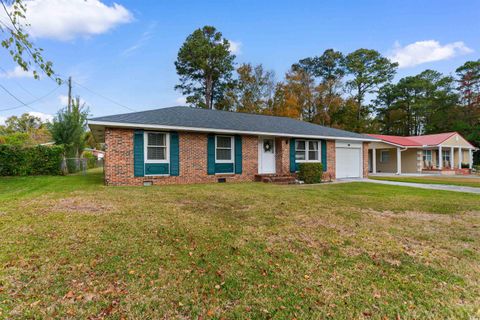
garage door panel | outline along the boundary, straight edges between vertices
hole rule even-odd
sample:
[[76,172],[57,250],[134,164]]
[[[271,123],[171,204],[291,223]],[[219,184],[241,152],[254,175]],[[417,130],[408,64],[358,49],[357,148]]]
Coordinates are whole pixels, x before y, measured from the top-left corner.
[[360,164],[361,160],[361,149],[353,147],[336,147],[336,178],[360,178],[361,176]]

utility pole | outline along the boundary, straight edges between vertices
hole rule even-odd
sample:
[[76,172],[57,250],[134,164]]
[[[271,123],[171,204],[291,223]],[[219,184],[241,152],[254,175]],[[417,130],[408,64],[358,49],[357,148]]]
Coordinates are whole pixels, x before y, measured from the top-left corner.
[[67,109],[69,113],[71,110],[72,96],[71,98],[72,84],[72,77],[70,76],[68,80],[68,98]]

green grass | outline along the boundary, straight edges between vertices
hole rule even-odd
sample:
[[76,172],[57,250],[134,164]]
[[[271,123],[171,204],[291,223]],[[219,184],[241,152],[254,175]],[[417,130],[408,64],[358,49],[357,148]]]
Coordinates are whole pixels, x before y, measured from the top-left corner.
[[444,177],[430,176],[420,177],[414,176],[416,177],[401,176],[397,177],[393,176],[369,176],[370,179],[391,181],[404,182],[418,183],[429,184],[437,184],[452,185],[461,186],[476,187],[480,187],[480,177],[476,178],[457,177],[457,176],[450,177],[446,176]]
[[9,178],[0,179],[0,318],[9,319],[73,318],[144,319],[170,318],[187,319],[274,319],[365,318],[378,319],[399,317],[403,319],[436,318],[473,318],[479,316],[480,272],[480,202],[477,195],[361,183],[308,186],[281,186],[257,183],[146,187],[104,187],[99,172],[85,176]]

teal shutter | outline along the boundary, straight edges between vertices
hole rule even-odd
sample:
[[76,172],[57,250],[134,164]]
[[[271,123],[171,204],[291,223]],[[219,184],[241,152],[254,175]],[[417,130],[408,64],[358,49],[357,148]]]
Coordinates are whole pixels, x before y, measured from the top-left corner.
[[179,136],[178,132],[171,132],[170,135],[170,175],[173,176],[179,176],[180,171],[179,158]]
[[242,174],[242,136],[236,135],[235,138],[235,174]]
[[215,174],[215,137],[213,134],[209,134],[207,140],[207,175],[211,175]]
[[134,160],[134,176],[137,177],[143,177],[144,175],[144,134],[143,130],[135,130],[134,133],[134,139],[133,143],[134,153],[133,152]]
[[323,171],[327,171],[327,145],[326,140],[321,140],[321,159],[323,170]]
[[292,138],[290,140],[290,172],[292,173],[296,172],[296,168],[295,153],[295,140],[296,139]]

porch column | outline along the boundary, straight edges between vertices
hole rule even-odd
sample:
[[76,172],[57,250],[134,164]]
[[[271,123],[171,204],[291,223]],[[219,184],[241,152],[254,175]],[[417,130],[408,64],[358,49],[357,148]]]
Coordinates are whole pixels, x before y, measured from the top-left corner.
[[469,149],[469,169],[472,169],[473,167],[473,154],[472,149]]
[[443,161],[442,146],[439,146],[438,149],[438,154],[439,152],[438,159],[438,167],[441,171],[443,167]]
[[450,165],[451,169],[454,169],[454,147],[451,147],[450,150]]
[[401,151],[399,147],[397,147],[397,174],[400,175],[401,173]]
[[458,150],[459,154],[458,159],[459,159],[458,168],[460,169],[462,168],[461,165],[463,161],[463,156],[461,147],[459,147]]
[[372,150],[372,173],[375,174],[376,174],[376,150],[374,147]]

